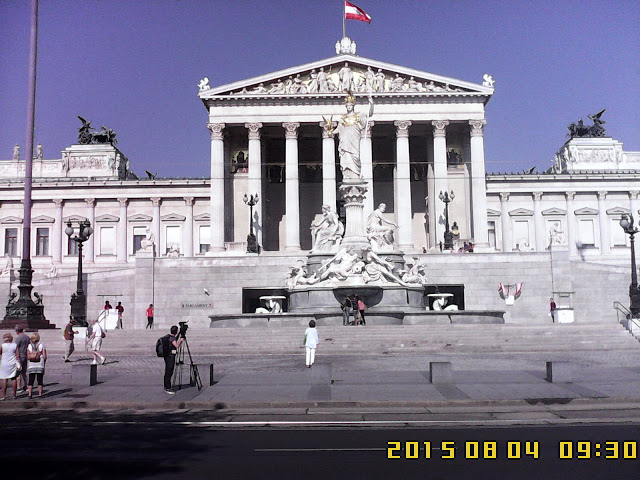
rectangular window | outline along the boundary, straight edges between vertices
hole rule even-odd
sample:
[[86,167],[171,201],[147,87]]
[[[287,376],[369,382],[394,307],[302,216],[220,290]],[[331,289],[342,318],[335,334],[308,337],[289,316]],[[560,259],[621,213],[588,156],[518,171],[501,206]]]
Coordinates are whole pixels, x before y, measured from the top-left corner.
[[578,223],[578,238],[580,243],[584,246],[595,246],[595,238],[594,223],[593,219],[580,219]]
[[199,253],[204,254],[208,252],[210,248],[210,226],[199,226]]
[[627,236],[622,228],[619,224],[620,219],[611,219],[611,225],[610,229],[611,233],[611,244],[614,246],[627,246]]
[[18,257],[18,228],[7,228],[5,231],[5,254],[7,254],[11,257]]
[[78,256],[78,246],[77,242],[76,242],[70,238],[68,238],[68,256]]
[[487,222],[488,228],[488,240],[489,246],[495,248],[496,246],[496,222],[494,221],[489,221]]
[[181,226],[166,226],[166,232],[165,253],[168,253],[173,247],[174,251],[181,252],[182,237],[181,236]]
[[49,256],[49,228],[36,228],[36,256]]
[[115,255],[115,229],[112,225],[108,227],[100,227],[100,255]]
[[134,254],[141,249],[141,244],[142,240],[146,238],[146,227],[142,226],[134,226],[133,229],[133,254]]
[[529,228],[529,224],[528,220],[518,220],[514,222],[514,235],[513,240],[515,244],[517,249],[521,251],[530,250]]

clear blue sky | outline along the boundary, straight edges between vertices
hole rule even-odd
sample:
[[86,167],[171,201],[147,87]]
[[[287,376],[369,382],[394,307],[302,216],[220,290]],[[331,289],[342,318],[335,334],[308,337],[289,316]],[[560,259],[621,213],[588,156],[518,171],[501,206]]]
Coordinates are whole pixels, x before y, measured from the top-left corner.
[[[334,43],[341,35],[342,0],[151,0],[40,0],[39,41],[35,142],[42,143],[45,158],[60,158],[60,150],[77,141],[78,114],[91,121],[94,127],[106,126],[117,131],[118,147],[129,157],[134,172],[155,171],[160,176],[209,176],[209,139],[205,109],[197,96],[197,82],[206,75],[215,86],[334,56]],[[347,20],[347,34],[358,43],[358,55],[480,84],[483,72],[494,76],[496,91],[486,111],[485,146],[487,172],[517,171],[535,166],[541,171],[549,167],[555,151],[564,143],[568,124],[604,108],[607,134],[624,143],[625,151],[640,151],[640,3],[636,0],[527,1],[447,0],[353,0],[374,18],[371,24]],[[25,154],[28,61],[29,1],[0,0],[0,158],[9,159],[17,142]]]

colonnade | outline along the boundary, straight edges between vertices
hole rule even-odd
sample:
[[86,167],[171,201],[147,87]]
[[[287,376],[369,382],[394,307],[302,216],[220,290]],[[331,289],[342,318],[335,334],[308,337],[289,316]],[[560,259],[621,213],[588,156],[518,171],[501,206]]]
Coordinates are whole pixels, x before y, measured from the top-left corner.
[[[395,177],[396,219],[398,226],[396,237],[399,250],[414,250],[412,224],[409,135],[411,126],[422,122],[399,120],[392,123],[396,128],[396,173]],[[471,233],[478,248],[488,244],[487,230],[486,193],[483,130],[486,119],[468,120],[470,140],[471,187]],[[211,187],[211,251],[224,251],[225,211],[225,145],[224,134],[227,123],[208,123],[211,142]],[[300,218],[298,162],[298,133],[301,122],[290,121],[279,124],[285,131],[285,177],[286,215],[285,250],[300,250]],[[448,190],[447,173],[447,120],[429,121],[433,130],[433,191],[429,195],[436,198],[439,192]],[[335,151],[336,138],[322,121],[319,125],[322,130],[322,202],[335,208],[337,189],[335,171],[336,158]],[[247,131],[249,150],[248,175],[248,187],[250,192],[262,195],[261,122],[248,122],[243,124]],[[369,121],[362,135],[360,147],[361,173],[368,186],[364,209],[365,218],[374,210],[373,191],[373,164],[372,133],[373,121]],[[444,216],[444,204],[433,198],[428,202],[428,214],[432,221],[430,244],[434,246],[444,233],[444,224],[439,219]],[[254,213],[254,220],[259,225],[263,225],[259,208]]]

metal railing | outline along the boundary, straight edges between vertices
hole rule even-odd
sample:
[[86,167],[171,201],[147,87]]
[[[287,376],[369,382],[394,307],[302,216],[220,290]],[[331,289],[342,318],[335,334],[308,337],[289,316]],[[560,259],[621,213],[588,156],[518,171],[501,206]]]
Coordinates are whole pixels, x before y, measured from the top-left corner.
[[[613,308],[616,310],[617,318],[618,323],[622,323],[624,327],[628,330],[635,336],[640,338],[636,332],[640,332],[640,319],[636,318],[633,318],[631,311],[625,306],[619,302],[615,301],[613,304]],[[620,315],[622,314],[624,317],[621,322]]]

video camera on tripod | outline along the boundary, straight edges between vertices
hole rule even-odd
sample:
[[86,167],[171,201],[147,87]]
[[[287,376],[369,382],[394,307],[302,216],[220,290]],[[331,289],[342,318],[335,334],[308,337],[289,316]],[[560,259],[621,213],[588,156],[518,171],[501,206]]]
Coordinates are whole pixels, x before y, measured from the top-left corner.
[[198,390],[202,390],[202,382],[198,370],[198,366],[194,363],[186,336],[188,328],[187,321],[181,321],[179,324],[179,331],[175,339],[184,339],[179,345],[175,361],[176,368],[173,375],[172,384],[181,388],[182,382],[182,370],[185,363],[185,346],[189,362],[189,366],[190,384],[198,386]]
[[182,321],[180,322],[179,323],[179,330],[177,338],[185,338],[186,340],[186,334],[189,327],[188,324],[187,326],[188,321]]

